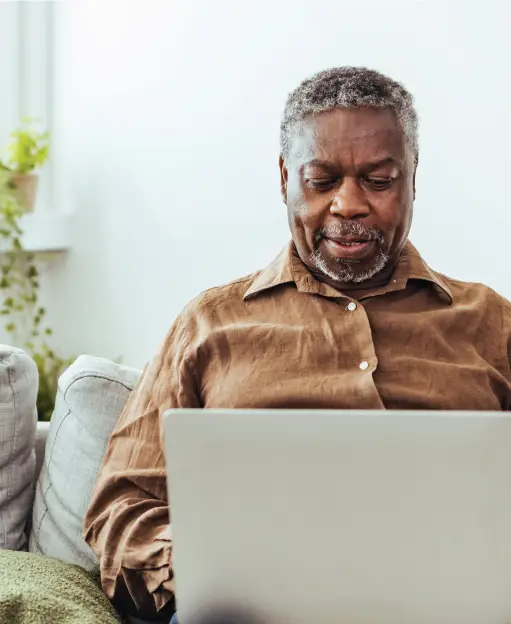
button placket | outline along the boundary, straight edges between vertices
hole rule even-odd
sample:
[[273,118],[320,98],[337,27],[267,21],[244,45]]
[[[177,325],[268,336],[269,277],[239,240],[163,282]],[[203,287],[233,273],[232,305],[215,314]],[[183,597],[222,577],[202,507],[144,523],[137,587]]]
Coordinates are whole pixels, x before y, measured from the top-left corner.
[[[354,312],[358,308],[358,304],[354,301],[350,301],[345,307],[345,310],[350,312]],[[370,365],[368,361],[364,360],[359,363],[359,368],[361,371],[365,371],[369,369]]]

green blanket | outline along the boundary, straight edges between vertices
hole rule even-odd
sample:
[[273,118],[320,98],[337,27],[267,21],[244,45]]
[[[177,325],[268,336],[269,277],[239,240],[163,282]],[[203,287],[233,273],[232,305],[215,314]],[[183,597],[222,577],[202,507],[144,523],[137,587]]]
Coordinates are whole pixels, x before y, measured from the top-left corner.
[[55,559],[30,553],[0,550],[0,624],[118,624],[120,620],[101,590],[97,577],[76,566],[64,563]]

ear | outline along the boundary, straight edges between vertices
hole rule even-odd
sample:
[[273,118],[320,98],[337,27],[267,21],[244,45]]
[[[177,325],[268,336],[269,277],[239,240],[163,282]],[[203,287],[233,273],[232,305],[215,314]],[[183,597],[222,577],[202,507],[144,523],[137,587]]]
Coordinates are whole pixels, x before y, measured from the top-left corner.
[[413,181],[413,199],[415,202],[416,190],[416,175],[419,159],[417,154],[417,158],[416,156],[414,164]]
[[279,160],[279,164],[281,183],[281,193],[284,203],[288,204],[287,203],[287,190],[288,172],[282,155],[280,155]]

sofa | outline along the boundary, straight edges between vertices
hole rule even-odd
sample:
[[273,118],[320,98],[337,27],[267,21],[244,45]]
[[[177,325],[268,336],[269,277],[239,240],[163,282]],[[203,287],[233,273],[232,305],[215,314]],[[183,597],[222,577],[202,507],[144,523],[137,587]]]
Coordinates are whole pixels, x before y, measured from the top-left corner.
[[[98,568],[97,558],[82,537],[83,520],[90,501],[107,443],[119,416],[140,375],[139,370],[96,357],[81,355],[59,379],[54,415],[50,422],[37,422],[35,404],[37,392],[37,369],[29,356],[19,349],[0,344],[0,548],[24,549],[78,565],[90,571]],[[142,621],[131,618],[133,623]]]

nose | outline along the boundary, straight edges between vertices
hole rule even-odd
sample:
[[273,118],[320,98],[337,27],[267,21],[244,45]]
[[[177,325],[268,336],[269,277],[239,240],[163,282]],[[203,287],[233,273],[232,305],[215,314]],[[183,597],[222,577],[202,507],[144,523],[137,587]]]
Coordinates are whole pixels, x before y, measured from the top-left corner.
[[331,214],[343,217],[347,219],[360,219],[369,215],[370,211],[370,206],[366,196],[363,190],[360,186],[357,179],[346,176],[334,197],[330,209]]

